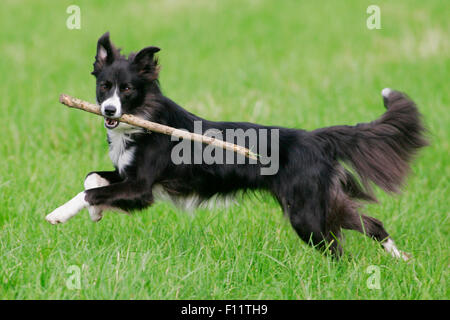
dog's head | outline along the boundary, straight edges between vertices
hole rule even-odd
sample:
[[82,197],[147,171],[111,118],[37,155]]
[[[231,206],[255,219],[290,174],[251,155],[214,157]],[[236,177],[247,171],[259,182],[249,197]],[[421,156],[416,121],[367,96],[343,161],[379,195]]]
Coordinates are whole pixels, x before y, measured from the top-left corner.
[[120,50],[116,48],[111,42],[109,36],[109,31],[99,38],[97,45],[97,52],[95,58],[93,74],[96,78],[96,92],[97,102],[101,107],[101,112],[105,119],[105,127],[108,129],[114,129],[120,124],[116,119],[120,118],[123,113],[132,113],[143,102],[146,94],[153,88],[158,88],[157,82],[159,69],[157,60],[153,55],[161,49],[153,46],[145,48],[135,54],[133,53],[126,57],[120,54]]

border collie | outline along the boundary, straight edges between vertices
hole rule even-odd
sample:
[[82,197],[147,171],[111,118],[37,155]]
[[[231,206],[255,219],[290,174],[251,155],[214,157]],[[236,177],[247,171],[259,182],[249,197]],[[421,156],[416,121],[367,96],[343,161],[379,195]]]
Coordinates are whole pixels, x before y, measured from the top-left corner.
[[[170,199],[177,204],[186,203],[190,206],[199,206],[209,200],[258,190],[270,193],[278,202],[299,237],[307,243],[319,249],[330,251],[336,258],[342,254],[341,241],[341,229],[349,229],[361,232],[381,243],[385,250],[395,257],[407,260],[408,255],[400,251],[379,220],[361,213],[361,201],[376,201],[372,188],[374,184],[389,192],[398,192],[409,170],[409,163],[418,150],[427,145],[424,128],[421,122],[421,116],[414,103],[403,93],[386,88],[382,92],[386,112],[377,120],[352,126],[335,126],[308,131],[278,127],[269,127],[245,122],[214,122],[203,119],[187,111],[161,93],[158,79],[159,67],[155,54],[160,48],[151,46],[125,57],[111,42],[107,32],[98,41],[93,73],[96,78],[96,96],[104,119],[109,147],[109,154],[116,170],[89,173],[84,182],[85,189],[71,200],[47,215],[46,220],[53,224],[64,223],[86,207],[93,221],[101,220],[104,209],[117,209],[127,212],[148,208],[158,198]],[[201,121],[203,130],[213,129],[223,131],[230,129],[278,130],[277,148],[279,168],[275,175],[262,175],[260,169],[265,166],[260,160],[253,163],[187,163],[175,164],[171,158],[172,150],[177,142],[167,135],[146,132],[142,129],[117,121],[124,112],[155,122],[190,131],[194,131],[194,122]],[[268,155],[274,144],[268,143]],[[252,148],[246,139],[245,146]]]

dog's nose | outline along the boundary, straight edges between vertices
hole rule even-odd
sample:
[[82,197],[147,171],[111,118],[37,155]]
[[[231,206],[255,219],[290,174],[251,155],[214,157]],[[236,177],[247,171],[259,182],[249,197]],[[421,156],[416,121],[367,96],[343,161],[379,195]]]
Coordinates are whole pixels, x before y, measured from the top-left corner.
[[108,105],[104,107],[104,112],[106,116],[114,116],[117,110],[115,106],[111,105]]

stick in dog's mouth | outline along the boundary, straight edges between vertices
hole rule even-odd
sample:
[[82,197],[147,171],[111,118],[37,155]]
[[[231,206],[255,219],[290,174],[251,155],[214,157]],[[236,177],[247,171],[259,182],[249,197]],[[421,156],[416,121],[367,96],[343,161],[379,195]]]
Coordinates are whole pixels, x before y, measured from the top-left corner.
[[107,129],[112,129],[116,128],[119,124],[119,121],[114,119],[104,117],[104,124]]
[[[258,160],[261,156],[244,147],[216,139],[209,136],[205,136],[185,131],[139,118],[132,115],[124,114],[121,117],[122,122],[135,126],[143,128],[149,131],[156,132],[163,134],[168,135],[212,145],[241,154],[251,159]],[[98,105],[93,104],[61,93],[59,100],[62,104],[69,106],[67,107],[75,108],[99,115],[103,116]],[[105,121],[104,122],[106,128],[113,129],[119,125],[120,121],[104,117]]]

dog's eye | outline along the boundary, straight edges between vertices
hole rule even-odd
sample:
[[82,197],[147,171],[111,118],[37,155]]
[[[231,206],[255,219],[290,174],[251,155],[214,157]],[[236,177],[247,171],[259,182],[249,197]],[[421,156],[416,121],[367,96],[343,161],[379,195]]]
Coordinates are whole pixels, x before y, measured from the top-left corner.
[[131,91],[131,87],[127,85],[126,85],[122,87],[121,90],[122,92],[127,93]]
[[103,91],[109,90],[110,89],[110,85],[107,83],[103,83],[100,85],[100,89]]

